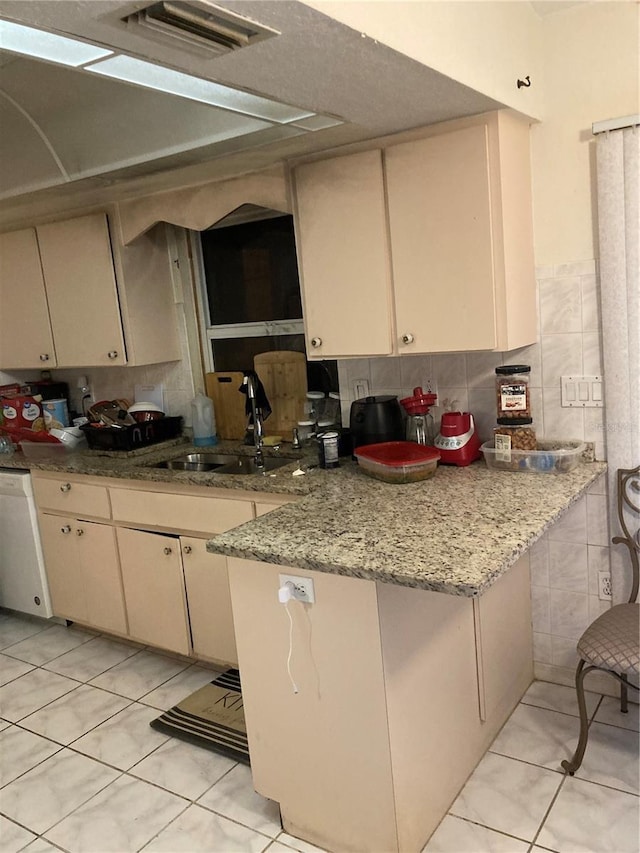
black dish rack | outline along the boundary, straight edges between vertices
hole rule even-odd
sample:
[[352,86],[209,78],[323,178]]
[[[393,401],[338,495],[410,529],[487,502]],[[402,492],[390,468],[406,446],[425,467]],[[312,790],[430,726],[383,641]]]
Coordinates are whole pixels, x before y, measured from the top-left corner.
[[133,424],[125,427],[100,427],[87,424],[80,427],[87,440],[89,449],[128,451],[167,440],[181,435],[182,417],[175,417],[166,417],[151,421]]

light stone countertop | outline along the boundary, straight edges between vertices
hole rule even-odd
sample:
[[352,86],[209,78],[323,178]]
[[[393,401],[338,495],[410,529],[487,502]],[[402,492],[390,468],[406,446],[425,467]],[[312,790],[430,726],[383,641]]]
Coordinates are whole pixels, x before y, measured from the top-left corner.
[[[208,551],[302,569],[342,574],[465,596],[477,596],[497,580],[588,488],[607,469],[604,462],[582,462],[570,474],[530,473],[489,470],[483,459],[465,468],[439,465],[433,479],[405,485],[386,484],[364,475],[353,461],[343,458],[338,470],[317,469],[317,454],[311,449],[296,454],[285,444],[280,454],[292,460],[268,476],[244,476],[185,472],[154,468],[153,463],[197,450],[181,438],[128,453],[91,451],[63,452],[35,460],[20,453],[0,455],[0,468],[24,468],[190,486],[225,488],[299,496],[299,500],[207,541]],[[210,450],[215,452],[252,454],[252,448],[233,442],[221,442]],[[293,476],[299,462],[306,475]]]
[[580,463],[574,471],[560,474],[526,473],[488,470],[483,460],[466,467],[438,466],[435,477],[415,484],[391,485],[368,478],[352,462],[343,461],[340,468],[327,472],[323,486],[302,499],[214,538],[207,543],[208,551],[290,567],[347,575],[470,597],[477,596],[495,582],[588,488],[606,469],[605,462]]

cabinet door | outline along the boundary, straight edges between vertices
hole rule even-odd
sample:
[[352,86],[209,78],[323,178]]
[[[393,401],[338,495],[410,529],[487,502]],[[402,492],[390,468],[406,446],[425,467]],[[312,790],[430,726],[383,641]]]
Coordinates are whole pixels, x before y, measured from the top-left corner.
[[134,639],[186,655],[190,653],[190,640],[187,620],[183,573],[180,552],[180,543],[177,538],[159,534],[121,528],[117,530],[117,535],[130,637]]
[[399,352],[407,353],[493,349],[496,345],[496,329],[488,138],[486,125],[482,124],[390,147],[385,152],[389,216]]
[[206,540],[182,537],[181,541],[188,608],[193,647],[193,651],[197,655],[237,666],[237,656],[227,566],[227,558],[223,555],[206,552]]
[[52,367],[57,364],[50,324],[47,301],[35,229],[26,229],[21,231],[0,235],[0,369],[19,368]]
[[89,625],[120,634],[127,634],[127,624],[115,531],[111,526],[85,521],[74,521],[73,534],[77,547],[77,560],[82,572],[87,619]]
[[296,237],[300,268],[308,358],[384,355],[392,352],[390,304],[390,272],[381,151],[374,150],[298,166],[294,172],[296,203]]
[[41,514],[39,518],[39,525],[47,578],[54,615],[59,617],[87,624],[88,614],[84,587],[83,568],[78,559],[76,537],[74,531],[75,519],[66,517]]
[[100,213],[65,221],[51,223],[37,227],[37,235],[45,281],[58,364],[65,367],[77,367],[119,365],[126,363],[125,350],[110,240],[106,216]]

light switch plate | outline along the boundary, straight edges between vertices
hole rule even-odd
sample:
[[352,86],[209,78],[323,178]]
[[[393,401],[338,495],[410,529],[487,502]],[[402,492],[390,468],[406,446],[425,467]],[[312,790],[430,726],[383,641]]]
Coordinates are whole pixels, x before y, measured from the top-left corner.
[[561,376],[561,407],[585,408],[590,407],[603,407],[603,377],[599,375],[592,375],[588,376]]

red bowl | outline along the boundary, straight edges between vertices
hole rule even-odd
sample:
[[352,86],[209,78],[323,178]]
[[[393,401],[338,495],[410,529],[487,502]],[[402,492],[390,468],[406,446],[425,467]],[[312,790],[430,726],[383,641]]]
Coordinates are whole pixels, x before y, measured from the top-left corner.
[[164,417],[164,413],[159,411],[151,410],[143,410],[130,413],[134,420],[139,423],[143,423],[159,419]]

